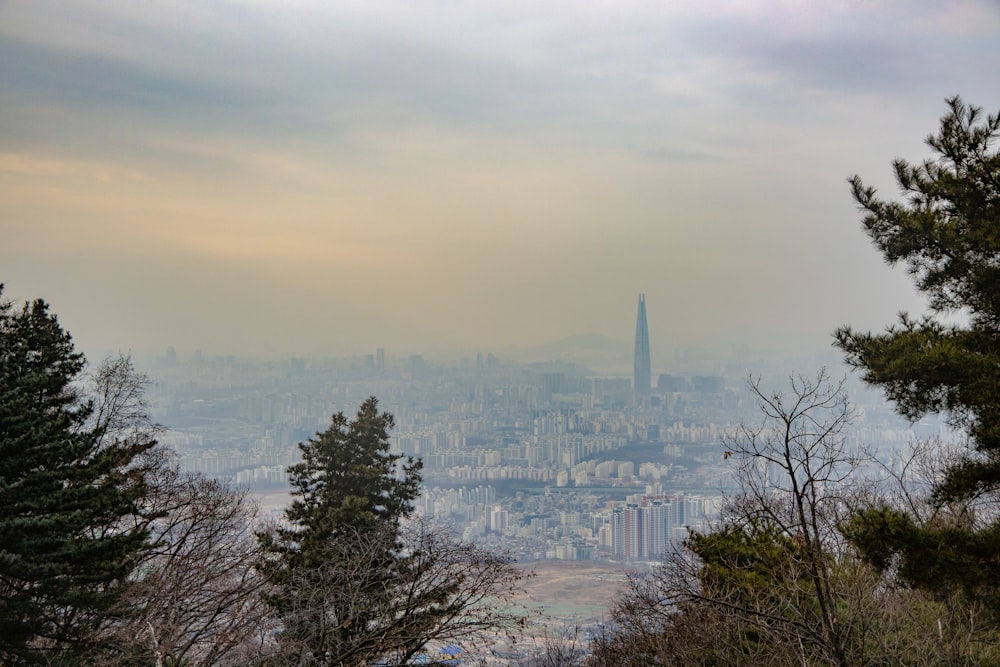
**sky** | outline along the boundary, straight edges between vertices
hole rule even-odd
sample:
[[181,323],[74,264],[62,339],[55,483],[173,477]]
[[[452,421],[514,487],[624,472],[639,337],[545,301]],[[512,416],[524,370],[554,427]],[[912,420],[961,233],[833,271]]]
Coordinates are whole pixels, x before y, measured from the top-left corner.
[[846,2],[565,2],[352,2],[0,0],[0,277],[7,299],[44,298],[88,355],[110,351],[222,353],[253,356],[354,355],[385,348],[387,355],[508,350],[590,333],[629,343],[634,333],[637,295],[645,292],[652,348],[737,345],[799,353],[828,350],[838,325],[881,330],[901,310],[921,312],[924,304],[901,267],[886,267],[864,233],[846,181],[854,173],[894,198],[891,159],[922,160],[951,95],[996,113],[1000,108],[1000,4],[994,0]]

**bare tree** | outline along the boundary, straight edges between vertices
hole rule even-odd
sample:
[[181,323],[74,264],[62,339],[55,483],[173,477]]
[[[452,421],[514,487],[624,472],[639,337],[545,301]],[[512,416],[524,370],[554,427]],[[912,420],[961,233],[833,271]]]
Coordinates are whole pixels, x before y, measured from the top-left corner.
[[100,432],[104,439],[152,441],[165,429],[152,420],[146,394],[152,384],[150,378],[136,368],[129,355],[120,354],[116,357],[109,357],[87,374],[85,391],[94,406],[87,426]]
[[631,577],[629,588],[613,608],[611,631],[595,644],[595,665],[639,664],[614,660],[616,654],[642,655],[647,664],[703,664],[709,659],[725,664],[816,665],[861,665],[899,656],[906,642],[894,634],[906,625],[901,592],[887,589],[878,573],[857,557],[837,528],[866,496],[858,470],[871,460],[866,452],[850,448],[845,432],[854,415],[842,385],[822,370],[814,377],[792,377],[788,393],[766,391],[752,376],[747,386],[759,404],[761,419],[741,426],[724,439],[725,459],[732,461],[739,492],[727,500],[719,526],[708,533],[694,533],[655,572]]
[[[895,518],[913,516],[927,526],[940,526],[944,536],[953,522],[991,521],[996,508],[984,503],[955,505],[938,502],[926,494],[940,469],[940,450],[925,442],[890,463],[879,463],[865,451],[849,447],[844,436],[853,414],[841,386],[822,373],[813,378],[793,378],[789,395],[764,391],[754,378],[748,383],[763,416],[756,424],[742,426],[724,440],[725,457],[734,463],[739,492],[727,500],[719,526],[707,533],[692,533],[661,567],[649,573],[631,575],[628,588],[614,606],[609,631],[594,643],[593,666],[747,664],[778,666],[903,664],[918,667],[996,664],[997,630],[982,602],[947,585],[952,573],[941,571],[941,585],[912,586],[889,553],[875,568],[879,556],[862,558],[854,541],[865,541],[857,531],[906,531],[906,523]],[[902,514],[871,514],[867,510],[888,506]],[[869,471],[881,472],[875,486]],[[851,519],[861,516],[867,520],[853,525]]]
[[849,512],[850,482],[863,457],[847,445],[844,431],[855,415],[844,390],[844,380],[832,382],[824,368],[813,378],[798,376],[790,378],[790,394],[762,389],[759,379],[750,377],[748,386],[760,409],[761,421],[755,425],[743,425],[723,441],[734,459],[740,494],[730,506],[730,513],[743,520],[763,520],[767,526],[776,528],[782,537],[791,538],[795,543],[819,610],[817,634],[810,638],[826,652],[834,663],[843,666],[849,665],[847,628],[842,618],[830,560],[843,552],[837,525]]
[[254,568],[259,554],[253,528],[258,509],[246,490],[229,488],[225,483],[199,475],[180,473],[175,465],[162,469],[150,503],[153,546],[136,566],[135,581],[124,599],[128,621],[112,628],[122,654],[114,656],[112,661],[120,664],[125,656],[151,656],[159,667],[172,665],[209,666],[231,661],[240,665],[247,652],[260,652],[269,626],[269,610],[259,597],[262,581]]
[[[232,488],[221,482],[201,475],[181,473],[172,452],[162,447],[151,447],[129,470],[134,483],[145,487],[143,513],[130,518],[133,524],[122,528],[147,530],[150,543],[134,563],[130,586],[95,638],[113,647],[92,658],[95,664],[129,664],[150,659],[159,667],[174,665],[204,666],[243,661],[243,652],[259,652],[268,626],[268,610],[259,597],[261,581],[254,568],[258,557],[258,545],[253,532],[258,509],[246,490]],[[152,442],[163,429],[151,419],[146,394],[151,382],[125,355],[106,360],[91,373],[85,390],[92,400],[91,427],[98,431],[104,442],[132,441]]]

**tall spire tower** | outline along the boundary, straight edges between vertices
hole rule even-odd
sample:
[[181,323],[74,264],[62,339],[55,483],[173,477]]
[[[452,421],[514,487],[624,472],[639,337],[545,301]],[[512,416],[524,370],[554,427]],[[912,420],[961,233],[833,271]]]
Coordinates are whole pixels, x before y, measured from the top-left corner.
[[638,300],[638,310],[636,326],[634,358],[634,372],[633,389],[636,397],[646,397],[651,391],[651,368],[649,338],[644,294],[640,292]]

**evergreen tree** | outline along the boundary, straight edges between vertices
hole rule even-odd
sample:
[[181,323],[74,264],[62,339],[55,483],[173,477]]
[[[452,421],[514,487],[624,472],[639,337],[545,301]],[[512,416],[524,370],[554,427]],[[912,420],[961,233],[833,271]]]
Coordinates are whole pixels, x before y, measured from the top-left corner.
[[[847,326],[836,333],[836,342],[852,365],[862,370],[865,381],[883,389],[902,415],[914,420],[926,414],[940,413],[968,434],[970,446],[963,456],[944,464],[927,511],[916,512],[913,504],[901,507],[887,504],[856,514],[843,531],[873,565],[897,573],[905,581],[949,605],[948,625],[972,614],[969,610],[982,603],[1000,614],[1000,526],[994,509],[981,514],[975,508],[986,500],[995,500],[1000,486],[1000,211],[1000,155],[995,146],[1000,128],[1000,116],[983,116],[982,111],[956,97],[948,100],[949,113],[942,118],[939,133],[925,140],[936,156],[917,165],[896,159],[893,167],[904,201],[884,201],[856,175],[850,180],[855,198],[864,211],[864,228],[888,263],[904,262],[918,289],[929,298],[929,314],[917,319],[902,313],[897,324],[878,334],[856,332]],[[951,664],[964,664],[956,651]]]
[[[836,344],[845,351],[848,363],[863,370],[865,381],[882,388],[904,416],[914,420],[928,413],[944,413],[954,425],[968,429],[976,451],[958,465],[951,466],[937,492],[941,499],[963,499],[1000,486],[1000,340],[1000,155],[994,146],[1000,131],[1000,116],[982,117],[982,110],[954,98],[947,100],[951,111],[941,119],[940,133],[925,140],[937,156],[916,166],[900,159],[892,163],[904,201],[884,201],[856,175],[850,180],[854,197],[864,211],[864,228],[889,264],[904,263],[920,291],[929,297],[930,314],[917,320],[901,313],[899,323],[880,334],[862,333],[845,326],[836,333]],[[961,324],[946,324],[941,315],[960,314]]]
[[341,412],[333,416],[330,429],[300,446],[304,461],[288,469],[294,495],[298,498],[288,510],[287,517],[292,524],[306,528],[304,532],[293,532],[303,540],[301,552],[307,556],[313,544],[323,544],[331,537],[348,529],[369,530],[381,525],[393,526],[413,512],[412,502],[419,495],[422,463],[411,458],[402,466],[402,475],[397,478],[397,465],[402,456],[390,453],[389,432],[394,425],[393,415],[378,411],[378,401],[373,396],[362,404],[355,419],[349,422]]
[[388,438],[394,417],[378,411],[378,402],[373,396],[364,402],[352,422],[341,413],[334,414],[330,428],[299,446],[304,460],[288,470],[295,500],[286,511],[287,526],[259,535],[267,556],[260,567],[276,587],[269,599],[284,623],[281,641],[286,658],[290,654],[303,664],[358,664],[389,651],[379,631],[393,600],[393,584],[403,578],[407,559],[400,553],[399,522],[412,514],[413,500],[419,495],[422,462],[409,458],[399,467],[401,455],[391,454]]
[[264,658],[265,664],[346,666],[427,664],[428,643],[476,645],[499,633],[512,636],[527,623],[526,611],[514,602],[523,577],[510,558],[461,542],[413,517],[413,502],[420,492],[421,461],[391,453],[387,435],[394,422],[390,413],[379,413],[377,399],[368,398],[352,421],[336,413],[329,429],[300,446],[304,460],[289,469],[295,500],[286,512],[287,525],[259,535],[265,553],[259,569],[268,577],[271,589],[267,597],[280,619],[277,652]]
[[154,442],[104,437],[105,427],[92,422],[93,404],[80,398],[76,384],[86,362],[43,301],[37,300],[16,311],[10,301],[3,301],[0,285],[0,664],[32,663],[69,664],[84,660],[90,639],[124,589],[136,555],[146,547],[147,535],[135,519],[145,492],[142,476],[133,465],[136,457],[153,446]]

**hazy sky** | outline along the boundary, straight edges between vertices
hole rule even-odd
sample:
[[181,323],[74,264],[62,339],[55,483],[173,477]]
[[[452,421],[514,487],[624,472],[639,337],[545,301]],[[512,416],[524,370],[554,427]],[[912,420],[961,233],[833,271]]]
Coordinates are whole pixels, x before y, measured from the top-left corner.
[[903,270],[886,268],[862,231],[845,179],[855,172],[892,195],[891,158],[920,159],[951,94],[995,112],[1000,109],[1000,2],[823,2],[297,2],[0,0],[0,279],[13,299],[44,297],[85,351],[115,350],[271,354],[431,353],[442,349],[499,350],[590,332],[630,340],[638,292],[645,291],[653,349],[713,344],[824,351],[841,323],[881,329],[900,310],[922,308]]

